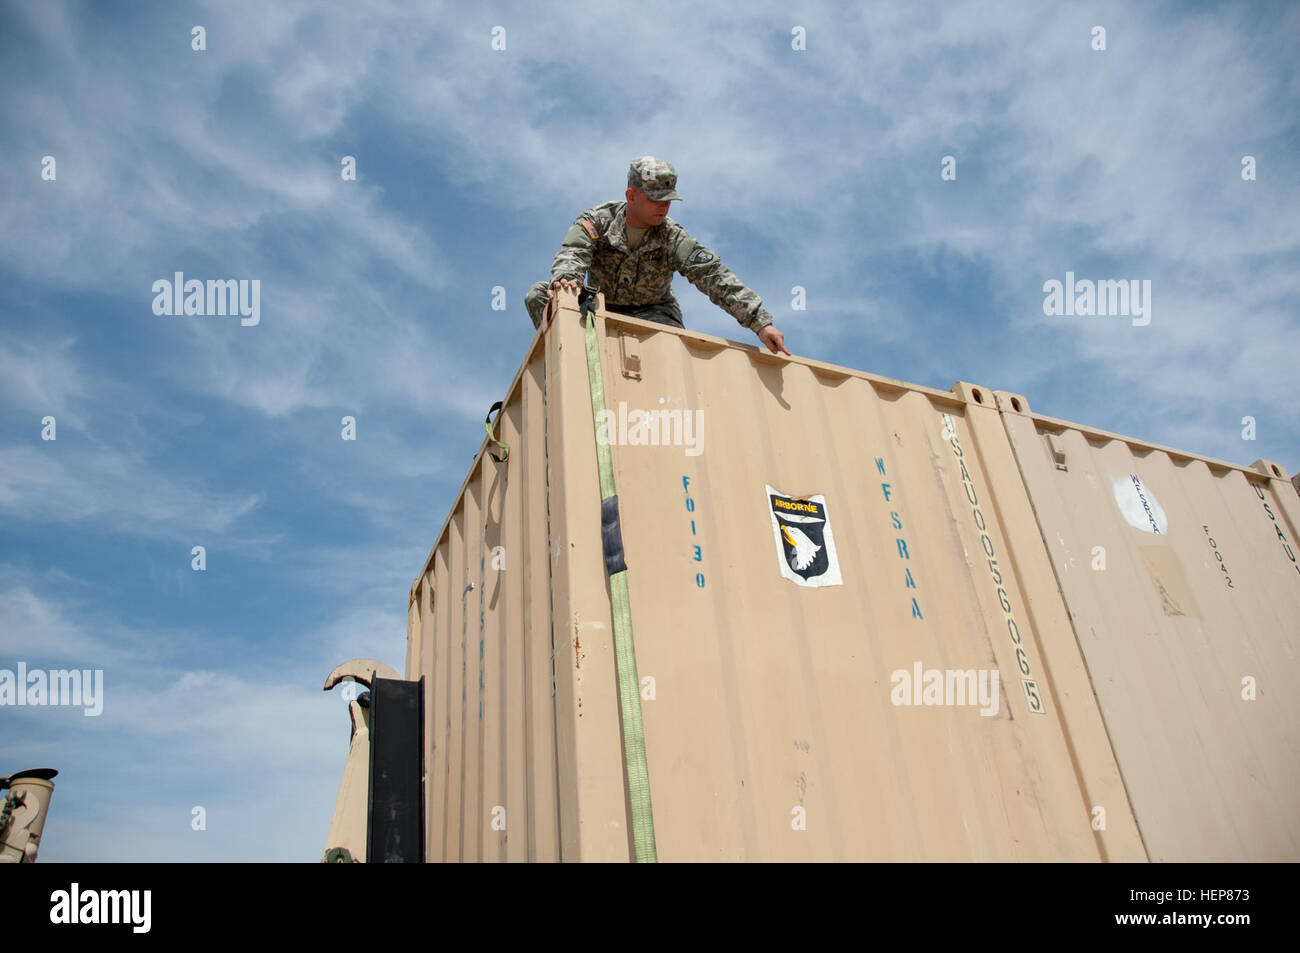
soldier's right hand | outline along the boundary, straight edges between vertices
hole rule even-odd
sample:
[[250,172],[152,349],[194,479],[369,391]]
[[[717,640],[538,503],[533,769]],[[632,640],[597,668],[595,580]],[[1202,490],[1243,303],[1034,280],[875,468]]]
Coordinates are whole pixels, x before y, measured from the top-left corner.
[[758,335],[760,341],[767,346],[770,351],[775,354],[783,353],[788,356],[792,356],[786,348],[784,341],[784,334],[773,325],[769,324],[762,328]]

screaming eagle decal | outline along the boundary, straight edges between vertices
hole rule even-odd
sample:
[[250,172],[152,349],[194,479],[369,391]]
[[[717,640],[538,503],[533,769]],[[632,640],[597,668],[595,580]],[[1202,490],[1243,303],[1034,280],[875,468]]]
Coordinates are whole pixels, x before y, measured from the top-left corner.
[[697,248],[687,259],[689,264],[706,264],[714,260],[716,256],[708,250],[703,248]]
[[782,494],[771,486],[765,486],[781,575],[798,585],[810,587],[843,585],[824,496],[818,495],[805,498],[795,498]]

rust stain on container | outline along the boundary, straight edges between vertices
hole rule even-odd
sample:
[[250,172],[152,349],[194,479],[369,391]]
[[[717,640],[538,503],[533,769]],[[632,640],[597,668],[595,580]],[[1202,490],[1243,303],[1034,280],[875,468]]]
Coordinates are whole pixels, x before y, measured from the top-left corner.
[[1169,616],[1197,616],[1195,605],[1175,552],[1164,545],[1139,547],[1142,559],[1156,591],[1162,611]]

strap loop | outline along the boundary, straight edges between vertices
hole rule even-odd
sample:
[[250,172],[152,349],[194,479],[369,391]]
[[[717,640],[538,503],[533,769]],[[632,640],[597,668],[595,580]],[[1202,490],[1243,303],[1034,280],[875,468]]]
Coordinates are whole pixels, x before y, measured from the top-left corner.
[[492,422],[492,414],[502,409],[503,401],[497,401],[491,407],[485,419],[485,427],[489,440],[494,444],[503,449],[499,457],[496,452],[489,447],[488,452],[496,462],[503,463],[508,459],[509,451],[509,446],[497,439]]

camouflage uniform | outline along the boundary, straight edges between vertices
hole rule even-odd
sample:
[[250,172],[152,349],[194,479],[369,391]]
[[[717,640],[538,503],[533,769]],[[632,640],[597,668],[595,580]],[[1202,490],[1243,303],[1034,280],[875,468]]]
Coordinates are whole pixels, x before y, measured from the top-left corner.
[[[626,232],[626,201],[613,200],[587,210],[576,218],[552,264],[552,280],[535,283],[525,297],[525,304],[536,328],[546,314],[547,290],[556,279],[570,278],[582,283],[587,276],[604,293],[608,310],[682,328],[681,310],[670,288],[674,272],[680,273],[718,305],[755,333],[774,321],[764,308],[760,297],[741,283],[712,251],[699,243],[669,217],[646,231],[636,249],[629,248]],[[649,158],[634,159],[628,185],[640,188],[655,201],[680,198],[674,190],[676,176],[669,164]]]

